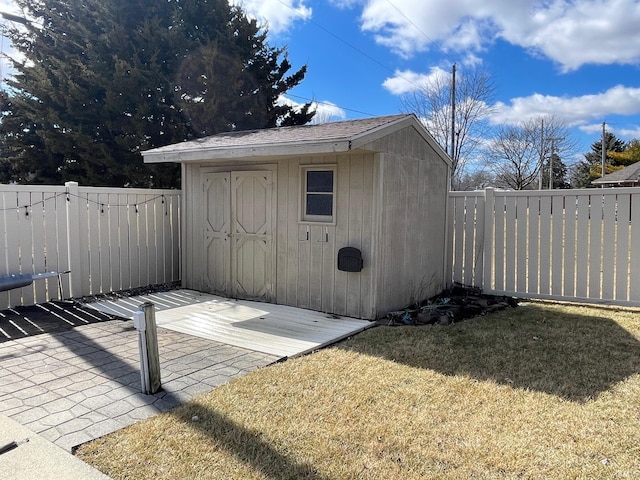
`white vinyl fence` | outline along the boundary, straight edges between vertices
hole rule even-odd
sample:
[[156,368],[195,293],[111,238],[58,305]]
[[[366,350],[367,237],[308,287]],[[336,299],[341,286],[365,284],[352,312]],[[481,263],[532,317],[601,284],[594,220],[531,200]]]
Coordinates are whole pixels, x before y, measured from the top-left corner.
[[640,188],[616,188],[609,189],[554,190],[546,191],[500,191],[492,189],[476,192],[450,192],[451,279],[455,282],[481,287],[484,292],[528,297],[640,306]]
[[[160,190],[81,187],[75,182],[69,182],[63,186],[36,186],[0,185],[0,222],[2,226],[0,238],[0,277],[18,274],[35,274],[54,271],[71,273],[61,276],[65,297],[78,297],[180,280],[179,208],[180,190]],[[58,298],[58,278],[38,279],[26,287],[0,292],[0,309],[12,306],[27,305]]]

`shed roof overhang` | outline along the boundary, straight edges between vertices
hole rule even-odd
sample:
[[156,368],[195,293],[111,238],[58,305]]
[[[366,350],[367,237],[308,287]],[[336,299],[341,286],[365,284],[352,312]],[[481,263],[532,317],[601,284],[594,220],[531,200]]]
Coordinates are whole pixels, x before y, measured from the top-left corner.
[[280,156],[290,156],[310,154],[322,154],[346,152],[351,150],[349,141],[331,141],[333,142],[310,143],[283,143],[230,147],[209,147],[177,149],[173,151],[156,152],[150,151],[143,153],[145,163],[184,162],[223,160],[245,158],[254,158]]
[[438,153],[445,162],[450,163],[449,158],[414,115],[396,115],[371,119],[357,120],[318,125],[310,125],[239,132],[230,132],[190,141],[166,146],[142,152],[145,163],[186,162],[197,162],[263,158],[342,153],[353,151],[375,151],[372,147],[372,142],[407,127],[413,127]]

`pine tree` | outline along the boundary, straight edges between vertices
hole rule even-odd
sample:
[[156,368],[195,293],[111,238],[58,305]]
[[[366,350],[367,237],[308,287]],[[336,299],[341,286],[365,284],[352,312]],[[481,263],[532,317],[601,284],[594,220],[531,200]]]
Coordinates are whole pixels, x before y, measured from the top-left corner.
[[542,189],[549,189],[549,162],[552,161],[552,177],[553,181],[552,186],[553,189],[567,189],[572,187],[567,180],[567,167],[560,157],[554,152],[545,163],[542,174]]
[[[587,188],[592,186],[591,182],[596,179],[601,177],[602,163],[602,140],[594,142],[591,146],[591,151],[584,155],[585,159],[577,165],[572,178],[572,186],[575,188]],[[611,166],[614,159],[610,156],[610,152],[623,152],[626,148],[625,142],[619,139],[612,132],[605,132],[606,163]]]
[[38,183],[57,183],[74,180],[90,185],[169,187],[180,185],[177,166],[151,166],[143,164],[139,151],[225,131],[307,123],[314,116],[307,103],[300,111],[278,104],[279,97],[304,79],[306,66],[291,74],[285,49],[268,46],[267,32],[245,16],[240,7],[230,6],[226,0],[129,0],[125,2],[118,0],[16,0],[32,21],[24,28],[12,28],[9,34],[15,47],[24,55],[25,62],[14,61],[15,78],[9,81],[11,97],[4,107],[0,133],[9,152],[9,165],[0,170],[1,180]]

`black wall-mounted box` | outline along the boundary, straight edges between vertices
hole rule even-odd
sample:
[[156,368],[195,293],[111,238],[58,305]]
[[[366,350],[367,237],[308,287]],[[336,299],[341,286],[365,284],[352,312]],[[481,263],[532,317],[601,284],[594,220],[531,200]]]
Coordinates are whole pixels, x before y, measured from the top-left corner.
[[343,247],[338,252],[337,266],[339,271],[354,272],[360,272],[363,267],[363,263],[362,254],[360,250],[356,248],[352,247]]

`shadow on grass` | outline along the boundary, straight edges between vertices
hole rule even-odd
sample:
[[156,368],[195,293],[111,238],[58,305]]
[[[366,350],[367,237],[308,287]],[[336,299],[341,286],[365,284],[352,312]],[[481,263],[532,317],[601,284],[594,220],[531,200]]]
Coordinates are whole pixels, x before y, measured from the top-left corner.
[[611,318],[609,311],[602,309],[602,317],[586,316],[534,304],[529,304],[446,327],[382,327],[373,329],[344,344],[343,348],[366,354],[380,357],[414,367],[428,369],[447,375],[461,375],[485,381],[493,381],[519,388],[544,392],[572,401],[583,402],[591,400],[630,376],[640,372],[640,341]]
[[[231,420],[224,415],[201,404],[193,403],[175,409],[170,413],[182,422],[198,430],[210,438],[217,448],[222,449],[263,476],[275,480],[322,480],[323,478],[312,465],[297,462],[277,450],[267,441],[263,440],[259,432],[249,430]],[[191,420],[195,414],[199,417],[197,422]]]

